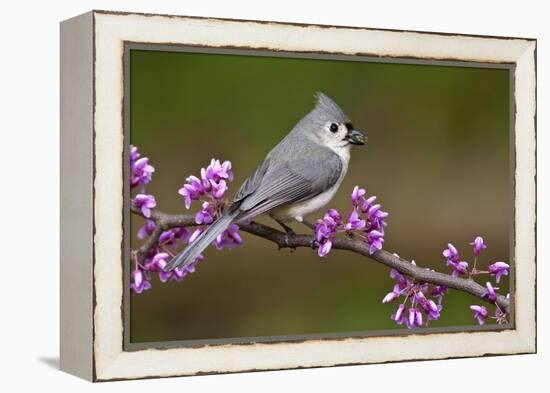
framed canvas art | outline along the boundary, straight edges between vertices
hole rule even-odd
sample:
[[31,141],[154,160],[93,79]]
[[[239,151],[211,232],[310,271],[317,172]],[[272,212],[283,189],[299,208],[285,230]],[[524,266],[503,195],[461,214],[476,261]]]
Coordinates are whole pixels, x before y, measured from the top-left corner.
[[497,37],[99,11],[93,11],[61,23],[61,369],[89,380],[98,381],[494,355],[536,352],[536,39]]

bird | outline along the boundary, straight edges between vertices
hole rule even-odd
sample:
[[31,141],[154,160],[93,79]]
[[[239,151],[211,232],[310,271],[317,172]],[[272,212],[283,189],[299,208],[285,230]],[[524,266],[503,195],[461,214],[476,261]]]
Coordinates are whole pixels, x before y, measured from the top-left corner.
[[164,270],[170,271],[178,267],[185,267],[194,262],[213,240],[233,223],[246,222],[262,214],[267,214],[281,225],[286,233],[285,242],[295,232],[286,224],[295,221],[302,223],[314,230],[314,226],[305,220],[305,216],[318,210],[328,204],[339,188],[347,172],[352,145],[365,145],[368,138],[362,133],[355,130],[349,117],[334,101],[322,92],[317,92],[316,97],[316,104],[267,155],[264,160],[243,183],[229,206],[218,219],[214,222],[180,253],[167,264]]

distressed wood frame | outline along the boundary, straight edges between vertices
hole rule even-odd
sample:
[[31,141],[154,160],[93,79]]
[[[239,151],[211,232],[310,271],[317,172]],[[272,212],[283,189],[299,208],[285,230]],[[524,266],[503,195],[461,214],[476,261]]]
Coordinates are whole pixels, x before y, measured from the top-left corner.
[[[176,16],[93,11],[61,23],[61,321],[61,369],[81,377],[94,381],[326,366],[503,354],[534,353],[536,349],[536,39],[489,37],[358,28],[229,20]],[[335,339],[312,338],[302,342],[293,342],[211,345],[157,349],[124,350],[124,248],[123,244],[124,80],[124,52],[126,44],[135,42],[218,48],[361,56],[438,61],[461,61],[513,65],[514,105],[515,166],[514,179],[515,208],[514,213],[515,308],[513,328],[500,331],[452,332],[400,336]]]

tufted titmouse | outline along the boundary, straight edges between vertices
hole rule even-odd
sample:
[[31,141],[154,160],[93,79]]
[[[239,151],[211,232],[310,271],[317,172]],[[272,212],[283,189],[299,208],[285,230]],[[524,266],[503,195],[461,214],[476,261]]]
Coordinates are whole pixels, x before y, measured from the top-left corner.
[[349,118],[335,102],[322,93],[318,93],[316,107],[299,121],[288,135],[270,151],[263,162],[240,187],[230,207],[183,251],[168,263],[165,270],[171,270],[180,266],[186,266],[195,260],[212,241],[233,223],[243,222],[264,213],[269,213],[289,234],[293,231],[284,223],[294,220],[313,226],[304,220],[305,216],[325,206],[337,191],[346,173],[350,157],[350,144],[361,145],[366,144],[366,137],[361,133],[354,130]]

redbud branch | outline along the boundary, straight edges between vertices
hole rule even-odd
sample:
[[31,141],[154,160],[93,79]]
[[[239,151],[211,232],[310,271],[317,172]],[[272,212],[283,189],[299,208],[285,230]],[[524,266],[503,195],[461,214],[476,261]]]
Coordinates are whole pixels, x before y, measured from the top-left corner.
[[[503,310],[509,311],[510,304],[509,299],[502,295],[498,295],[495,303],[484,297],[487,289],[470,278],[466,279],[449,275],[417,266],[406,260],[384,250],[379,250],[370,255],[368,244],[363,241],[348,237],[332,238],[332,248],[351,251],[360,254],[394,269],[416,281],[430,283],[436,285],[443,285],[475,296],[489,303],[494,303]],[[239,229],[273,242],[280,248],[311,247],[312,235],[302,235],[298,234],[288,235],[278,230],[262,224],[253,222],[249,223],[239,223]],[[139,257],[144,258],[148,252],[157,242],[162,232],[170,228],[196,226],[194,215],[170,215],[152,209],[150,219],[156,223],[156,228],[152,234],[138,250]],[[132,206],[130,211],[143,217],[141,210]]]
[[[145,258],[150,250],[158,241],[162,233],[163,232],[169,229],[177,227],[187,227],[196,225],[195,220],[193,215],[169,215],[156,210],[152,210],[149,219],[155,222],[155,228],[153,232],[138,250],[138,256],[141,260]],[[131,206],[131,211],[136,214],[145,218],[140,209],[134,206]]]

